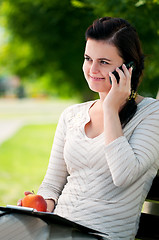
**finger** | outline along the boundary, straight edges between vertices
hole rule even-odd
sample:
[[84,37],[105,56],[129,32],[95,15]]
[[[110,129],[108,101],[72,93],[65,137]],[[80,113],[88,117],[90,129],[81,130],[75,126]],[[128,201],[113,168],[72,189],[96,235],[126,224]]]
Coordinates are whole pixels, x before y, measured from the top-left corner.
[[22,206],[22,199],[21,199],[17,201],[17,206]]
[[[120,79],[120,81],[125,80],[126,80],[126,78],[125,69],[123,69],[123,71],[117,67],[116,70],[118,72]],[[123,64],[122,67],[123,68]]]
[[109,72],[110,81],[111,85],[117,85],[117,83],[118,85],[117,80],[115,76],[112,72]]
[[129,68],[129,72],[132,76],[133,67],[131,67]]
[[124,63],[123,66],[124,64],[123,68],[125,68],[125,74],[127,78],[126,84],[127,84],[130,90],[131,87],[131,82],[132,72],[133,68],[131,66],[128,70],[125,65]]
[[128,69],[124,63],[122,66],[122,70],[123,69],[125,76],[128,78],[126,79],[131,79],[132,71],[132,67],[131,67]]

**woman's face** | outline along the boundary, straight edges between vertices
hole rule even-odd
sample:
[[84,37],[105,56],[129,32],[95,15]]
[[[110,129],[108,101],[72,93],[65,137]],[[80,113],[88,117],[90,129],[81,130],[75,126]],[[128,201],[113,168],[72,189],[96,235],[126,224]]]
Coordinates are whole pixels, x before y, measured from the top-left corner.
[[91,90],[97,92],[103,92],[108,93],[111,87],[111,85],[109,79],[109,72],[111,72],[115,70],[115,69],[123,64],[123,60],[119,55],[117,48],[113,45],[101,40],[100,41],[89,39],[88,39],[86,44],[84,57],[85,59],[83,65],[83,69],[84,75],[86,79]]

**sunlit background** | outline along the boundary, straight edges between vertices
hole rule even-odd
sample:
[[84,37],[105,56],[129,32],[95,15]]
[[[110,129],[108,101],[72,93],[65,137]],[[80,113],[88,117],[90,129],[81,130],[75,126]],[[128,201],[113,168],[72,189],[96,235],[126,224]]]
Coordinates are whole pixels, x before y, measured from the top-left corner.
[[16,204],[17,200],[22,197],[25,190],[32,190],[37,191],[46,171],[54,135],[58,119],[61,113],[66,107],[75,103],[92,99],[98,97],[89,90],[83,76],[82,69],[83,57],[85,42],[84,34],[86,29],[92,22],[95,18],[106,16],[113,16],[125,18],[135,26],[139,34],[146,58],[144,80],[139,89],[139,94],[156,98],[159,90],[159,69],[158,65],[159,53],[159,22],[158,18],[159,8],[159,0],[151,0],[147,1],[141,0],[119,0],[66,0],[62,1],[56,0],[48,0],[44,1],[40,0],[1,0],[0,3],[0,167],[0,205],[4,206],[8,204]]

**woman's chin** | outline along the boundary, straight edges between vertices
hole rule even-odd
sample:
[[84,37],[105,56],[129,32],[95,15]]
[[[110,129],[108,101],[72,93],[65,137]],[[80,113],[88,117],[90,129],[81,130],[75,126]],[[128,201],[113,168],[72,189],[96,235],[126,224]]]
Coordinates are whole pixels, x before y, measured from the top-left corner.
[[109,92],[110,88],[109,89],[105,87],[99,86],[93,86],[90,84],[89,83],[89,88],[93,91],[98,93],[105,92]]

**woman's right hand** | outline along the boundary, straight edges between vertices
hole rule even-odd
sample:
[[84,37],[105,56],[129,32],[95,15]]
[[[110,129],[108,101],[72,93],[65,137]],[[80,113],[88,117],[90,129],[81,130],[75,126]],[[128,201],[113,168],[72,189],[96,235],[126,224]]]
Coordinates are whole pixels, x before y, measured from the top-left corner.
[[120,77],[120,80],[118,84],[116,77],[112,72],[109,73],[109,77],[111,77],[112,82],[112,86],[110,90],[106,96],[103,102],[104,111],[108,111],[109,114],[110,110],[112,112],[119,113],[127,101],[129,96],[130,96],[131,90],[131,81],[132,71],[132,67],[128,69],[126,67],[124,63],[122,66],[122,70],[118,68],[116,68],[116,70]]

